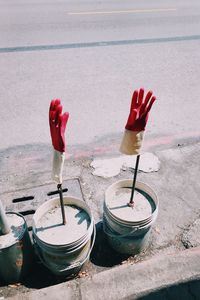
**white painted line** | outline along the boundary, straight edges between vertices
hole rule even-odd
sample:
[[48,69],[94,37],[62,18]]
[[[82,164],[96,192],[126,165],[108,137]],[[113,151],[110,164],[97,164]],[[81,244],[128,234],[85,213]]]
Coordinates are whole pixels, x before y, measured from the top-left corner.
[[153,9],[141,9],[131,10],[107,11],[93,11],[73,12],[69,12],[68,15],[92,15],[109,14],[119,14],[130,13],[128,14],[137,13],[146,13],[161,12],[176,11],[176,8],[157,8]]

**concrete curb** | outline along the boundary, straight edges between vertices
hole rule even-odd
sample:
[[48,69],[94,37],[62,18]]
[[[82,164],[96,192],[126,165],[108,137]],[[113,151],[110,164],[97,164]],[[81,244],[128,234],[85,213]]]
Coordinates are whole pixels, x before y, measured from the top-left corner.
[[[7,299],[18,300],[48,299],[67,299],[72,300],[76,299],[87,300],[91,299],[98,300],[107,299],[105,300],[139,299],[139,298],[159,290],[183,283],[190,283],[191,281],[200,279],[200,246],[172,254],[158,255],[148,260],[139,263],[127,265],[122,265],[99,273],[89,278],[81,279],[74,282],[67,282],[54,286],[25,294],[21,294]],[[200,296],[200,284],[194,293],[192,291],[192,299],[200,299],[196,297]],[[187,295],[186,298],[176,298],[179,299],[191,299]],[[185,291],[182,290],[183,296],[185,295]]]
[[[85,299],[103,300],[116,299],[181,300],[200,299],[200,255],[199,232],[198,228],[200,216],[199,205],[200,184],[198,180],[199,168],[198,162],[200,158],[200,144],[161,151],[156,153],[161,163],[159,171],[148,173],[140,172],[137,179],[144,182],[152,187],[158,195],[160,202],[158,218],[156,222],[156,226],[152,232],[152,242],[151,253],[142,255],[143,262],[131,263],[135,260],[128,260],[124,265],[117,265],[119,261],[110,264],[113,255],[112,251],[106,251],[105,238],[99,225],[100,239],[97,243],[96,253],[98,257],[89,266],[88,277],[81,278],[55,285],[57,281],[31,285],[25,283],[15,289],[9,288],[3,286],[1,294],[9,300],[8,295],[17,295],[10,297],[15,300],[49,299]],[[91,159],[87,160],[68,161],[67,172],[77,180],[81,188],[71,185],[72,192],[83,193],[85,202],[89,204],[93,212],[97,225],[102,219],[102,212],[104,196],[104,192],[108,186],[117,180],[129,178],[132,174],[129,169],[124,170],[115,178],[102,178],[92,175]],[[34,174],[30,173],[29,168],[25,168],[28,157],[24,159],[23,163],[24,171],[15,177],[17,155],[11,162],[11,174],[6,175],[7,164],[1,163],[3,172],[0,179],[3,184],[5,175],[9,187],[7,191],[2,192],[2,199],[13,208],[13,199],[17,197],[32,196],[39,201],[40,189],[47,195],[51,185],[48,181],[41,186],[50,175],[46,170],[42,175],[38,177],[38,171],[45,162],[39,161]],[[19,202],[18,212],[26,202]],[[45,288],[32,290],[38,286],[43,287],[52,284]],[[183,248],[194,246],[189,250],[182,250]],[[178,296],[174,296],[174,290],[176,290]],[[35,166],[35,161],[30,164]],[[38,281],[42,280],[38,275]],[[159,294],[158,298],[153,294]],[[39,202],[35,203],[37,208]],[[98,261],[102,259],[103,263]],[[173,289],[173,297],[171,295]]]

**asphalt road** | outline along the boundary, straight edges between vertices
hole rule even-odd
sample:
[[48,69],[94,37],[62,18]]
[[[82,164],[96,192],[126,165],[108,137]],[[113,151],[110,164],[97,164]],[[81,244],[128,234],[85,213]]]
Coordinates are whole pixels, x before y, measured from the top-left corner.
[[130,99],[134,89],[143,86],[145,90],[152,89],[158,100],[152,110],[147,129],[146,138],[150,138],[157,143],[170,144],[176,139],[198,139],[200,126],[199,118],[200,70],[200,2],[196,0],[187,1],[133,0],[89,1],[39,0],[32,1],[16,0],[0,0],[0,102],[1,106],[0,113],[1,124],[0,137],[0,149],[29,144],[49,144],[48,109],[50,100],[54,98],[61,98],[65,109],[71,112],[66,134],[68,145],[86,144],[102,140],[121,136],[128,115]]

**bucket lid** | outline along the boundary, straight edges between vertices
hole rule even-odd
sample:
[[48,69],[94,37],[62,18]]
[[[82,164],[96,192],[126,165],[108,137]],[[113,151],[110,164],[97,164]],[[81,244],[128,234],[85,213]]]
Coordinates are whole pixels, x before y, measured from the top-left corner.
[[155,210],[155,204],[152,198],[146,193],[139,189],[135,189],[134,196],[134,205],[135,206],[131,207],[127,205],[129,203],[131,195],[131,188],[122,187],[115,190],[116,191],[109,196],[106,200],[106,206],[109,213],[116,219],[124,223],[135,225],[141,225],[150,222],[152,219],[152,215]]
[[2,235],[0,237],[0,249],[8,248],[20,240],[24,234],[24,233],[26,229],[26,224],[23,216],[17,213],[11,212],[7,212],[6,215],[8,222],[10,226],[10,231],[8,234]]
[[79,241],[83,240],[87,235],[88,229],[90,225],[91,221],[89,214],[82,208],[75,205],[66,205],[65,203],[64,207],[66,218],[66,225],[62,225],[62,218],[61,209],[58,205],[48,210],[40,217],[35,225],[35,231],[39,239],[45,243],[58,246],[67,245],[71,245],[75,244]]

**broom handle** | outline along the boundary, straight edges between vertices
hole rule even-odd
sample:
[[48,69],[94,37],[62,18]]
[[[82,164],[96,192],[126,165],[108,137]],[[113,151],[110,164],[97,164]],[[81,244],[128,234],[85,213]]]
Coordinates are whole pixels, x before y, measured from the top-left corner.
[[64,207],[63,197],[62,184],[58,184],[57,186],[59,193],[60,199],[61,211],[62,213],[63,225],[67,224],[66,223],[66,219]]
[[132,188],[130,201],[129,204],[133,205],[134,201],[133,200],[135,188],[136,181],[138,170],[140,155],[137,155],[136,163],[135,168],[133,182]]
[[3,206],[1,200],[0,201],[0,235],[4,235],[9,233],[10,232],[10,228],[7,217],[6,218],[6,214]]

